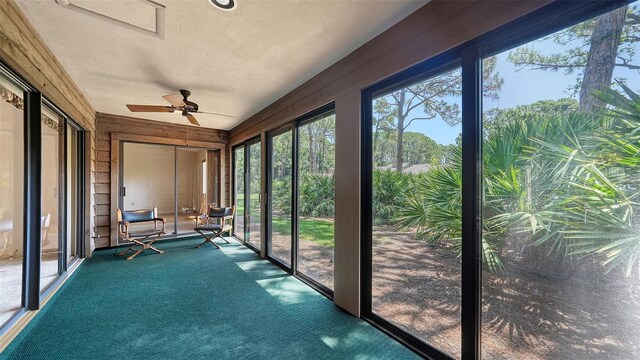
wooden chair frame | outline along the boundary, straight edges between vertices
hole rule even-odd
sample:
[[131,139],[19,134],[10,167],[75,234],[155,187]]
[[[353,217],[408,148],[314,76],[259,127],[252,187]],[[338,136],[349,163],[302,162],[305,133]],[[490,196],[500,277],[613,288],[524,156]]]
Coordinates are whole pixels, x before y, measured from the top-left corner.
[[[198,248],[207,243],[213,244],[216,248],[221,249],[220,245],[213,241],[218,237],[227,243],[229,243],[228,239],[223,239],[222,234],[231,232],[233,228],[233,220],[236,208],[234,207],[219,208],[209,207],[207,214],[206,220],[204,225],[195,227],[194,230],[204,237],[205,239],[202,243],[195,247]],[[222,212],[226,213],[227,209],[231,209],[230,215],[215,216],[216,212]],[[209,237],[204,232],[210,232],[212,233]]]
[[[145,250],[151,250],[162,255],[165,252],[153,246],[153,243],[158,240],[161,236],[165,234],[165,220],[157,216],[157,209],[155,206],[152,212],[152,217],[146,219],[134,221],[128,221],[124,220],[123,212],[121,209],[117,209],[118,232],[119,237],[125,241],[128,241],[133,243],[130,247],[118,254],[120,257],[125,255],[130,251],[135,252],[126,259],[131,260]],[[154,230],[139,233],[129,233],[129,227],[131,223],[150,222],[154,221]],[[158,230],[158,222],[163,226]]]

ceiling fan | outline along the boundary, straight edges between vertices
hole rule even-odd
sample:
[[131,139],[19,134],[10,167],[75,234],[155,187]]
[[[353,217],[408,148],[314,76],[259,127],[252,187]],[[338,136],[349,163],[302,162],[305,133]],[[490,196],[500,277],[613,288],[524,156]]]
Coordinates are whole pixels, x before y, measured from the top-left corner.
[[140,105],[126,104],[127,108],[132,112],[165,112],[172,113],[176,111],[180,111],[182,116],[186,117],[191,124],[198,126],[200,125],[192,113],[200,113],[209,114],[226,117],[233,117],[233,116],[217,113],[200,111],[197,103],[188,100],[188,98],[192,93],[188,90],[181,89],[179,94],[172,94],[163,96],[164,99],[170,103],[170,106]]

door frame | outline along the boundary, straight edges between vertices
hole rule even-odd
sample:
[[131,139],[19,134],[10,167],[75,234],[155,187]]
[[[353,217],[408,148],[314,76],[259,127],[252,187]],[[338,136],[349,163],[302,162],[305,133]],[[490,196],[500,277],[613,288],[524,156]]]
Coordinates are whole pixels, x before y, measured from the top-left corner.
[[[122,151],[121,147],[123,143],[128,142],[155,145],[167,145],[175,148],[186,147],[202,148],[204,150],[219,150],[220,157],[219,166],[220,182],[218,190],[220,206],[225,206],[226,202],[225,195],[225,182],[222,177],[225,173],[225,157],[226,143],[188,140],[173,138],[121,133],[111,133],[111,151],[110,168],[111,172],[110,193],[110,239],[109,243],[110,247],[119,247],[116,211],[121,205],[120,201],[121,197],[120,194],[122,183]],[[178,234],[164,235],[161,239],[176,238],[182,237]]]

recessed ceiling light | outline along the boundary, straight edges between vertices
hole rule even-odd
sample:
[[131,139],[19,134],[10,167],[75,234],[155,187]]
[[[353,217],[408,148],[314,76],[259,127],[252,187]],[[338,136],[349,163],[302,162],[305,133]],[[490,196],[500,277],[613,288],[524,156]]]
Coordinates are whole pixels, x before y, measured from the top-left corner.
[[236,1],[234,0],[209,0],[210,3],[214,6],[222,10],[229,11],[234,10],[236,7]]

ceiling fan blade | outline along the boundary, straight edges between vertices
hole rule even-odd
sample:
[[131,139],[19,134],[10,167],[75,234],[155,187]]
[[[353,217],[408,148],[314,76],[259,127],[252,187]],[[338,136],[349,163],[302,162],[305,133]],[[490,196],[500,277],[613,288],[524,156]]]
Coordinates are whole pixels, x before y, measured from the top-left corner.
[[197,113],[202,113],[207,114],[220,116],[234,118],[235,116],[218,113],[210,112],[201,111],[197,111]]
[[200,125],[194,116],[190,114],[187,114],[186,116],[190,123],[197,126],[201,126]]
[[174,108],[169,106],[165,106],[143,105],[136,105],[128,104],[126,105],[129,110],[133,112],[167,112],[169,113],[174,112]]
[[182,95],[178,94],[169,94],[171,95],[166,95],[162,98],[169,102],[172,106],[177,107],[181,107],[185,106]]

